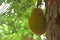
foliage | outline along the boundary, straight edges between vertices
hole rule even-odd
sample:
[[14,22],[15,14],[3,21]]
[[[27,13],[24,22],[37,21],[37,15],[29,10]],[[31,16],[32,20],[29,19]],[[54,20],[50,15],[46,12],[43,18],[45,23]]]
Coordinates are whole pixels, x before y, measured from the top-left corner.
[[[27,24],[29,16],[32,10],[32,7],[35,5],[36,1],[37,0],[6,0],[3,2],[9,3],[10,4],[10,8],[7,10],[8,12],[6,12],[1,15],[0,16],[0,40],[25,40],[24,37],[28,36],[29,38],[33,37],[34,40],[40,40],[41,38],[35,34],[32,33],[28,27],[28,22]],[[0,4],[1,4],[3,0],[2,0]],[[13,13],[12,11],[13,9]],[[9,10],[10,11],[8,11],[8,10]],[[34,35],[35,35],[35,36],[34,37]],[[3,38],[3,36],[4,36],[4,37]]]

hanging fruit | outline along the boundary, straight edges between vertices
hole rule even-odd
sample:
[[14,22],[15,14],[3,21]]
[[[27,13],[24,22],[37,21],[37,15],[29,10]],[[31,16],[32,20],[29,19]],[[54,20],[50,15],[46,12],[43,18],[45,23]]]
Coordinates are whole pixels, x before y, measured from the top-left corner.
[[29,27],[33,33],[37,34],[38,35],[43,35],[41,34],[45,33],[46,28],[45,24],[46,26],[46,22],[43,10],[40,8],[34,8],[28,20],[28,23]]

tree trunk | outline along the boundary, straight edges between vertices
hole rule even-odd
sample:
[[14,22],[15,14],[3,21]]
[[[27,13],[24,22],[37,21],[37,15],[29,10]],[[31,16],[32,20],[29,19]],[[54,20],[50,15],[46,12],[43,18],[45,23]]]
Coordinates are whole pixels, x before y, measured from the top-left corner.
[[47,40],[60,40],[60,0],[45,0],[46,10],[46,36]]

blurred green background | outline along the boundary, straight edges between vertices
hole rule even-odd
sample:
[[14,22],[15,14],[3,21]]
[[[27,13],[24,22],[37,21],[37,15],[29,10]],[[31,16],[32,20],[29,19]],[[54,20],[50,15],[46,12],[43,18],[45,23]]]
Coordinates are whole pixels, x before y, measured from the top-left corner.
[[[43,35],[42,36],[39,36],[31,32],[31,30],[28,28],[28,23],[27,22],[28,22],[28,19],[31,12],[34,6],[35,7],[35,4],[36,4],[37,0],[0,0],[0,40],[46,40],[45,36]],[[44,37],[43,36],[44,36]],[[43,37],[43,38],[42,38]]]

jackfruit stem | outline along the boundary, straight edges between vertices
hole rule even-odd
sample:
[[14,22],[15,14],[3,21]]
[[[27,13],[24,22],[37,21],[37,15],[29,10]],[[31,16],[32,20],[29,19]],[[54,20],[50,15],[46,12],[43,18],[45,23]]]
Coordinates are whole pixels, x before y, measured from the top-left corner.
[[39,8],[39,5],[41,9],[42,2],[38,1],[37,2],[37,8]]

